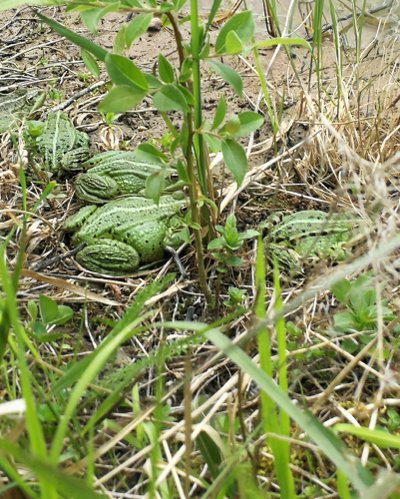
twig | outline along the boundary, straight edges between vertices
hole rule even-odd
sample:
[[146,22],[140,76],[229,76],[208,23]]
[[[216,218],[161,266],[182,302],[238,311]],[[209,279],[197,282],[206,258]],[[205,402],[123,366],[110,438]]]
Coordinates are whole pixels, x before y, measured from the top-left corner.
[[38,271],[43,269],[44,268],[52,266],[67,258],[71,256],[73,256],[81,250],[88,244],[84,243],[83,243],[81,244],[75,248],[61,255],[58,255],[55,257],[50,258],[39,262],[35,265],[33,265],[33,270]]
[[94,83],[76,93],[66,100],[50,109],[49,108],[49,112],[54,112],[65,109],[66,108],[72,103],[81,97],[102,86],[110,82],[108,81],[110,80],[104,81],[106,80],[101,80],[99,81]]

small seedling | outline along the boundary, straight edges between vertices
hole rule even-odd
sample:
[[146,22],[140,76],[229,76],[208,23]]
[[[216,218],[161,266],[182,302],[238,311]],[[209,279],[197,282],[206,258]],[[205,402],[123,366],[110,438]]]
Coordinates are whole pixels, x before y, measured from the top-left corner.
[[246,290],[231,286],[228,289],[228,299],[223,302],[226,307],[230,308],[235,309],[239,306],[243,305],[244,300],[247,296],[247,294]]
[[30,300],[27,307],[30,318],[29,327],[30,331],[37,341],[44,342],[55,341],[62,337],[63,333],[49,333],[49,329],[53,326],[58,326],[63,325],[70,321],[74,314],[73,310],[69,306],[59,305],[53,300],[45,295],[41,295],[39,298],[39,308],[36,302]]
[[370,274],[363,274],[357,278],[353,283],[346,279],[337,283],[331,290],[336,299],[347,309],[343,312],[339,312],[334,315],[334,330],[343,333],[357,331],[375,331],[377,327],[378,314],[381,313],[384,321],[388,322],[394,319],[393,313],[387,306],[387,300],[382,300],[377,304],[377,296],[376,289],[370,280]]
[[236,254],[242,247],[245,240],[260,235],[256,230],[248,230],[240,233],[237,228],[236,219],[235,215],[232,213],[227,218],[225,226],[217,225],[216,230],[221,236],[214,239],[208,245],[208,249],[212,251],[212,255],[219,263],[219,270],[224,273],[228,267],[239,267],[241,264],[241,258]]

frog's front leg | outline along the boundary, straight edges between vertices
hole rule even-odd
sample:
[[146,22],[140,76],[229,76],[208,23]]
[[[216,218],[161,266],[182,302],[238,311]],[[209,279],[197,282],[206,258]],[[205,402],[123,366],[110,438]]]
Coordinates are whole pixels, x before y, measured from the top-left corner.
[[119,241],[108,239],[100,239],[98,242],[91,244],[82,249],[76,256],[77,261],[85,268],[94,272],[118,276],[124,275],[135,272],[138,268],[140,263],[140,258],[138,252],[131,246],[125,243]]
[[283,244],[271,242],[268,238],[265,238],[263,242],[264,246],[264,254],[266,259],[270,262],[276,261],[281,271],[290,273],[294,275],[298,274],[302,272],[301,257],[298,252],[293,249],[288,247]]

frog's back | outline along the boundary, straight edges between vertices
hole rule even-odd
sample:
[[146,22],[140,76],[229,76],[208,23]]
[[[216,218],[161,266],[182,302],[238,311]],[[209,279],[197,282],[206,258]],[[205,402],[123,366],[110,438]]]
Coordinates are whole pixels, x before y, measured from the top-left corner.
[[143,226],[146,222],[167,219],[173,216],[185,205],[184,201],[175,199],[171,196],[162,196],[158,205],[151,200],[146,198],[136,197],[129,197],[112,201],[101,207],[92,214],[88,219],[79,232],[80,239],[87,242],[90,242],[99,237],[112,237],[113,234],[118,234],[138,226]]
[[285,216],[283,220],[271,230],[270,235],[274,240],[295,239],[299,239],[310,236],[321,234],[346,232],[350,229],[354,219],[347,214],[337,213],[332,214],[317,210],[305,210]]

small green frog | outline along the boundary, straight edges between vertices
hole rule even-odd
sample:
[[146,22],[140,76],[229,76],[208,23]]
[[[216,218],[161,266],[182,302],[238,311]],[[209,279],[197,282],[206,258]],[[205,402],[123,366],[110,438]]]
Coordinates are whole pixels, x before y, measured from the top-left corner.
[[344,259],[347,255],[346,244],[354,237],[354,229],[357,224],[354,216],[339,213],[331,214],[316,210],[307,210],[287,215],[272,214],[260,228],[268,232],[263,240],[265,251],[268,258],[277,260],[281,266],[295,273],[301,271],[301,262],[327,259],[335,261]]
[[135,151],[109,151],[103,153],[97,154],[82,164],[83,168],[88,170],[87,172],[79,175],[75,182],[75,189],[77,196],[81,199],[90,203],[101,204],[119,196],[136,194],[145,189],[146,179],[153,174],[161,174],[165,176],[172,176],[175,170],[153,163],[141,159]]
[[4,95],[0,95],[0,133],[12,130],[17,126],[19,120],[32,117],[42,106],[46,97],[45,93],[34,90],[29,92],[25,89],[19,89],[14,92]]
[[44,125],[41,133],[36,141],[39,153],[41,154],[46,168],[52,173],[56,175],[66,172],[72,172],[81,169],[81,163],[89,157],[89,138],[87,134],[76,130],[66,113],[60,111],[49,114],[48,118]]
[[177,222],[179,212],[186,205],[185,201],[175,199],[171,196],[161,196],[158,206],[150,199],[138,197],[129,197],[112,201],[100,207],[92,205],[86,206],[65,221],[63,230],[75,232],[72,238],[72,244],[87,243],[87,246],[77,253],[76,259],[83,267],[95,272],[118,276],[129,274],[137,270],[141,264],[155,261],[162,258],[165,247],[168,243],[169,233]]

